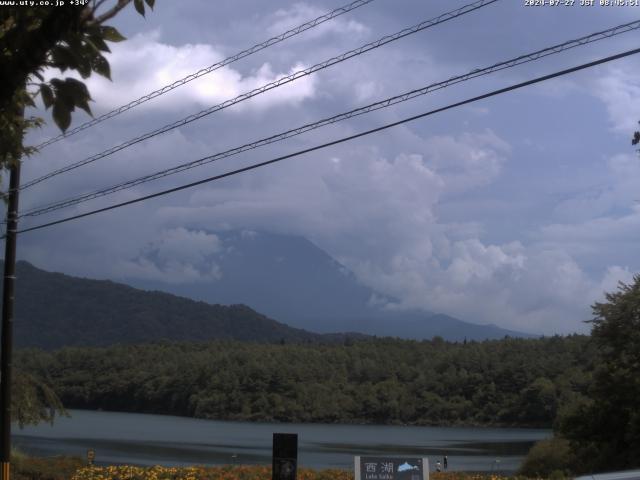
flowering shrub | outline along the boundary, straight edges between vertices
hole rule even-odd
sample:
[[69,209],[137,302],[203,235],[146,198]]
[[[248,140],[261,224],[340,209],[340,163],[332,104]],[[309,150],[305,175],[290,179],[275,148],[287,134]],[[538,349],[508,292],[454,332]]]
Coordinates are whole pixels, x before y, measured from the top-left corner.
[[[119,466],[111,466],[107,467],[83,467],[77,471],[71,480],[271,480],[271,466],[235,466],[213,467],[186,467],[182,468],[157,466],[151,467]],[[330,469],[324,470],[298,469],[297,480],[353,480],[353,472],[346,470]],[[505,480],[509,477],[485,474],[471,474],[460,472],[430,473],[430,480]]]
[[[151,467],[122,466],[94,467],[89,466],[79,469],[70,480],[271,480],[271,466],[235,466],[213,467],[186,467],[182,468],[157,466]],[[353,473],[345,470],[325,470],[317,471],[309,469],[300,469],[297,476],[298,480],[353,480]]]

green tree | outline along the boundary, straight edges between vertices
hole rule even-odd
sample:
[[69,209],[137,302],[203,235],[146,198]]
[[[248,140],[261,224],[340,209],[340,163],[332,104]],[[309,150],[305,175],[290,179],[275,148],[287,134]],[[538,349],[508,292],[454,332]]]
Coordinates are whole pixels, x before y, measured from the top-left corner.
[[56,415],[67,415],[59,398],[50,386],[38,377],[25,372],[16,372],[13,377],[13,383],[12,388],[14,401],[12,403],[11,416],[13,420],[17,422],[20,427],[30,424],[34,425],[44,421],[52,423]]
[[600,471],[640,467],[640,275],[636,275],[632,284],[620,283],[617,292],[606,294],[606,303],[597,303],[592,307],[594,313],[592,338],[598,348],[598,363],[594,371],[592,384],[587,393],[588,399],[579,403],[558,421],[559,433],[570,441],[578,460],[579,469],[587,471]]
[[[58,69],[62,73],[68,70],[77,71],[83,79],[94,73],[110,78],[110,66],[103,54],[110,51],[106,42],[120,42],[125,38],[113,27],[103,24],[115,16],[132,1],[137,11],[144,16],[145,8],[143,0],[117,0],[106,9],[106,0],[92,0],[81,6],[66,8],[7,6],[0,9],[0,76],[2,83],[0,96],[0,169],[6,169],[26,155],[34,154],[34,149],[23,145],[24,135],[28,129],[42,125],[43,119],[33,116],[24,117],[25,108],[35,106],[35,97],[40,97],[45,107],[51,108],[54,121],[64,132],[71,123],[71,114],[77,107],[91,114],[89,103],[91,96],[85,84],[81,81],[68,77],[45,80],[44,73],[46,69]],[[156,0],[145,0],[147,5],[152,8]]]
[[[86,85],[81,81],[70,77],[45,79],[45,70],[77,71],[84,80],[94,73],[110,78],[109,63],[103,54],[110,51],[107,42],[117,42],[125,39],[115,28],[104,24],[131,3],[141,15],[145,15],[145,2],[148,7],[153,8],[155,0],[115,0],[109,4],[106,0],[90,0],[79,6],[68,5],[63,8],[14,6],[5,6],[0,9],[0,76],[2,83],[0,90],[0,172],[4,172],[21,161],[22,157],[35,153],[35,148],[23,145],[25,134],[31,128],[42,126],[44,119],[34,116],[25,116],[25,109],[35,106],[35,101],[39,97],[46,109],[51,109],[54,122],[63,132],[70,126],[72,113],[77,107],[92,115],[89,103],[92,99]],[[60,400],[49,386],[39,378],[16,370],[12,384],[13,390],[12,415],[21,425],[53,420],[55,414],[64,412]]]
[[520,413],[521,417],[530,421],[537,422],[541,425],[548,425],[555,417],[558,402],[557,397],[556,386],[550,379],[543,377],[539,377],[521,391],[520,398]]

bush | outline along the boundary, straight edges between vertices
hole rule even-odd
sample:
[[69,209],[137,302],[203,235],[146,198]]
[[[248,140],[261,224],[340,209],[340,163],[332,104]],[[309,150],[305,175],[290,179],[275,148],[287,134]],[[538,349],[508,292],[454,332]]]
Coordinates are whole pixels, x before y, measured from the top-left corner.
[[79,468],[86,464],[80,458],[70,457],[34,458],[20,453],[15,453],[12,455],[11,474],[11,480],[67,480],[71,478]]
[[540,477],[557,479],[571,476],[574,469],[575,459],[570,447],[569,441],[561,438],[554,438],[549,439],[538,442],[530,449],[518,473],[527,477]]

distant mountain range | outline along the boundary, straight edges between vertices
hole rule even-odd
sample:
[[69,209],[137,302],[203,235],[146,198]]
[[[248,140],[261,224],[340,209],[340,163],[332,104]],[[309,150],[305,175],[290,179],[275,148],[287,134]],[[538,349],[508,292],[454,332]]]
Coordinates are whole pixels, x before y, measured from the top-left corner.
[[[144,280],[133,278],[122,278],[118,280],[130,285],[147,290],[160,290],[213,304],[245,304],[273,318],[293,326],[319,332],[330,332],[348,329],[350,322],[355,319],[366,319],[380,313],[378,309],[371,306],[371,300],[376,297],[382,297],[358,282],[355,275],[325,252],[303,237],[264,233],[231,231],[220,233],[216,232],[220,245],[219,251],[203,260],[202,266],[192,265],[193,268],[201,268],[204,277],[204,272],[212,270],[212,264],[219,273],[218,277],[186,283],[175,283],[171,278],[172,265],[167,266],[155,250],[146,251],[144,257],[137,259],[143,265],[155,265],[158,270],[167,272],[161,280]],[[358,320],[358,326],[367,326]]]
[[[526,334],[500,328],[494,325],[481,325],[460,320],[447,315],[417,310],[407,311],[389,310],[380,305],[398,302],[361,284],[352,272],[304,237],[263,232],[228,231],[224,232],[208,232],[215,234],[220,245],[217,252],[204,260],[207,272],[214,266],[219,275],[195,282],[179,283],[170,282],[168,277],[162,281],[155,281],[126,278],[118,279],[125,283],[148,290],[161,290],[209,303],[230,304],[245,304],[270,317],[295,327],[315,332],[359,332],[371,335],[391,336],[414,339],[430,339],[437,335],[449,340],[478,340],[502,338],[506,335],[514,337],[531,337]],[[153,264],[162,272],[163,266],[157,251],[148,250],[144,256],[135,260],[143,264]]]
[[[176,284],[128,279],[123,280],[138,288],[106,280],[92,280],[43,271],[24,261],[17,263],[15,345],[50,349],[65,346],[100,346],[121,343],[141,343],[160,340],[181,341],[204,341],[214,339],[267,342],[333,342],[370,335],[423,339],[440,336],[448,340],[479,340],[528,335],[489,325],[472,324],[446,315],[422,311],[388,311],[378,306],[381,302],[394,302],[358,282],[354,274],[306,239],[300,237],[260,233],[226,232],[217,236],[223,248],[208,262],[215,262],[218,274],[203,281]],[[158,261],[151,250],[144,261]]]
[[14,329],[15,344],[19,347],[35,347],[51,349],[67,346],[103,346],[121,343],[144,343],[161,340],[184,341],[204,341],[214,339],[229,339],[262,342],[335,342],[360,335],[321,335],[290,327],[266,317],[243,305],[212,305],[161,292],[147,292],[109,281],[84,279],[41,270],[21,260],[17,265],[16,303]]

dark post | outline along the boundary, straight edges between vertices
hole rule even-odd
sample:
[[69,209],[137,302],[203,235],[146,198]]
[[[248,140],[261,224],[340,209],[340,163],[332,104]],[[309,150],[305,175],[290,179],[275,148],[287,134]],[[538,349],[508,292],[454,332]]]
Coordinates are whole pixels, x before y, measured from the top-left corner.
[[0,344],[1,348],[0,363],[0,383],[1,425],[2,431],[0,452],[1,472],[1,480],[10,480],[11,428],[11,398],[13,319],[15,284],[16,240],[18,205],[20,177],[20,165],[19,161],[10,168],[10,181],[7,214],[7,227],[5,243],[4,272],[2,315],[2,327]]
[[273,433],[273,440],[272,469],[272,480],[295,480],[297,472],[297,459],[298,441],[297,434],[277,433]]

